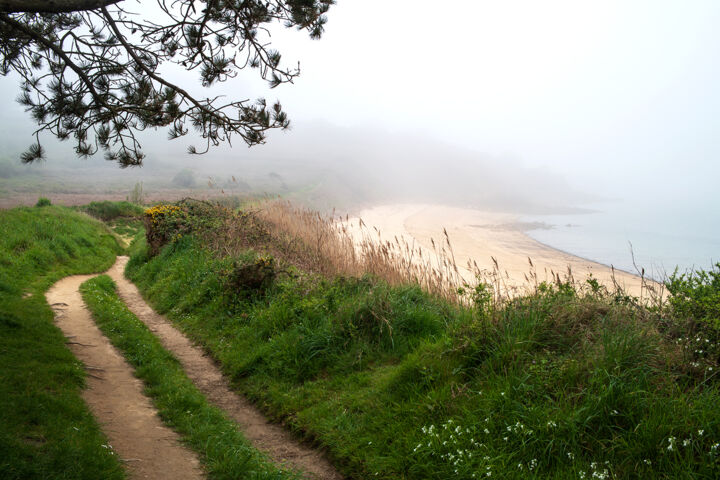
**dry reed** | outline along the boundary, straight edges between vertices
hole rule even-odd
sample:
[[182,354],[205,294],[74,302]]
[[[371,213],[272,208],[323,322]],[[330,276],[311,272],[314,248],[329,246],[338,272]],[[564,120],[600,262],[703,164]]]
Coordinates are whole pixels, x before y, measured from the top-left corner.
[[[492,258],[492,270],[481,269],[476,262],[468,262],[463,274],[458,267],[448,232],[444,229],[441,243],[431,239],[431,249],[426,249],[403,237],[386,240],[375,227],[369,228],[362,220],[323,214],[290,204],[281,200],[266,200],[230,218],[221,238],[215,244],[226,253],[232,253],[248,247],[267,249],[277,256],[306,270],[329,276],[360,276],[368,273],[383,279],[392,285],[416,284],[430,293],[455,302],[464,303],[470,301],[471,290],[480,282],[491,289],[495,306],[515,296],[536,293],[541,284],[570,285],[579,292],[591,288],[586,279],[577,280],[570,267],[563,273],[545,270],[544,279],[540,279],[532,260],[528,258],[529,268],[523,285],[512,282],[507,271],[503,271],[497,259]],[[664,296],[663,285],[650,281],[642,275],[641,299],[657,304]],[[612,287],[600,286],[604,293],[626,294],[612,273]]]

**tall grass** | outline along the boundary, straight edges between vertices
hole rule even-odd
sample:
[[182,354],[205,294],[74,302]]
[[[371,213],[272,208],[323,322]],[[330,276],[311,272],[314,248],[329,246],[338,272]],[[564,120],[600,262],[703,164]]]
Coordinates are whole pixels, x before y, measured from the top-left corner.
[[[431,249],[427,249],[404,237],[384,238],[381,231],[367,226],[361,218],[338,217],[333,214],[325,215],[281,200],[261,201],[233,216],[225,212],[225,228],[213,230],[209,243],[222,254],[232,254],[251,248],[270,250],[275,255],[306,270],[329,276],[350,276],[357,277],[367,274],[375,275],[392,285],[417,285],[434,295],[450,301],[469,304],[490,293],[489,300],[498,305],[518,296],[536,293],[541,285],[570,286],[575,289],[605,290],[618,297],[630,297],[617,281],[613,270],[610,285],[603,285],[594,278],[576,278],[570,266],[565,272],[546,271],[542,279],[530,257],[524,283],[512,280],[496,259],[492,257],[492,269],[481,269],[474,260],[461,267],[457,264],[450,236],[445,228],[440,239],[430,239]],[[659,306],[666,296],[663,285],[644,277],[644,272],[638,272],[642,277],[639,301]]]
[[356,223],[347,218],[338,218],[292,205],[284,201],[267,201],[228,217],[223,230],[216,230],[209,243],[223,254],[231,254],[243,251],[250,247],[270,250],[274,255],[306,270],[329,276],[344,276],[357,277],[367,274],[375,275],[393,285],[404,285],[417,284],[435,295],[450,299],[458,299],[457,289],[464,283],[453,257],[449,239],[446,234],[443,245],[436,245],[434,251],[426,251],[422,247],[408,244],[404,239],[383,240],[379,232],[371,230],[360,219]]
[[[425,277],[411,266],[416,261],[410,247],[399,253],[400,239],[394,248],[371,237],[365,247],[350,244],[342,222],[279,204],[231,216],[214,232],[178,237],[152,258],[140,243],[127,271],[151,302],[212,353],[237,385],[273,415],[328,449],[352,478],[607,478],[717,478],[720,473],[720,386],[717,375],[720,346],[717,334],[666,305],[650,305],[589,279],[579,288],[570,271],[545,282],[530,274],[527,294],[497,298],[501,284],[484,283],[468,286],[461,303],[451,296],[453,263],[434,263]],[[309,265],[314,274],[298,269],[275,278],[271,286],[254,292],[229,288],[225,280],[229,268],[255,263],[258,253],[267,250],[298,265]],[[429,278],[422,289],[417,279]],[[451,246],[444,251],[452,262]]]

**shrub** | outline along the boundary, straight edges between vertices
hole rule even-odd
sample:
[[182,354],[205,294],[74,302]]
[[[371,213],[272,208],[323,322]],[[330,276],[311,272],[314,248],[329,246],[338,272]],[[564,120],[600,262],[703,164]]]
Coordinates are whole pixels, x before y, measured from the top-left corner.
[[173,184],[181,187],[190,188],[194,187],[196,185],[196,181],[194,172],[188,169],[183,169],[174,176],[172,180]]
[[144,212],[143,208],[127,201],[114,202],[112,201],[100,201],[96,202],[92,202],[82,208],[82,210],[94,217],[107,222],[120,218],[136,218],[141,216]]
[[190,233],[203,237],[211,243],[222,225],[231,213],[229,209],[203,201],[191,199],[186,199],[175,205],[171,204],[159,204],[144,211],[144,221],[147,243],[150,249],[150,256],[158,254],[161,247]]
[[231,295],[235,295],[239,294],[243,296],[255,292],[264,293],[274,282],[276,275],[275,262],[273,257],[267,255],[257,258],[254,262],[245,264],[235,262],[231,268],[223,273],[225,290]]
[[37,202],[35,206],[38,207],[42,207],[49,206],[52,204],[51,202],[48,198],[44,197],[40,197]]
[[671,294],[669,301],[676,315],[687,318],[691,318],[707,325],[716,330],[720,330],[720,263],[716,263],[714,267],[707,271],[701,269],[684,274],[678,274],[677,269],[665,284]]

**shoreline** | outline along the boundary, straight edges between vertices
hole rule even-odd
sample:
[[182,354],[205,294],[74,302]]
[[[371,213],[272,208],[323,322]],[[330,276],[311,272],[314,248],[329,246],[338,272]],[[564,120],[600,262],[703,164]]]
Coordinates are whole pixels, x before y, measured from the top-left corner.
[[383,241],[395,238],[409,245],[418,246],[432,255],[444,246],[446,232],[450,243],[448,251],[453,258],[462,278],[469,283],[476,281],[471,268],[467,267],[469,261],[483,272],[493,272],[495,265],[501,276],[504,287],[509,290],[526,288],[536,281],[548,281],[556,275],[564,276],[571,272],[574,282],[583,282],[590,275],[611,290],[615,283],[634,296],[647,295],[647,284],[655,286],[660,285],[649,276],[642,279],[639,275],[561,250],[534,239],[522,227],[521,215],[510,214],[432,204],[391,204],[362,209],[355,219],[362,219],[369,232],[377,230]]

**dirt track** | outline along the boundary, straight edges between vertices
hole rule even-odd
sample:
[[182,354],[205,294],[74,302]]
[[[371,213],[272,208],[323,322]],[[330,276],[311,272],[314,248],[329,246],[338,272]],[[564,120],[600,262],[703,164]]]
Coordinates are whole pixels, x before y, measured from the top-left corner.
[[194,345],[164,317],[156,313],[143,299],[136,286],[124,277],[123,272],[129,257],[118,257],[117,263],[106,273],[116,282],[120,296],[134,314],[151,329],[161,341],[166,349],[170,350],[180,361],[187,375],[211,402],[229,414],[242,428],[244,434],[258,449],[266,453],[278,464],[305,472],[312,478],[324,480],[338,480],[343,478],[321,453],[300,443],[288,432],[280,426],[269,422],[249,401],[232,391],[227,380],[212,359],[205,354],[202,349]]
[[96,326],[85,306],[78,289],[81,284],[93,276],[71,276],[58,281],[46,294],[47,301],[56,312],[56,323],[68,339],[70,349],[88,370],[87,386],[82,396],[108,438],[112,449],[123,461],[131,479],[170,479],[191,480],[204,478],[197,455],[180,444],[180,436],[163,424],[149,399],[144,395],[142,382],[133,376],[133,369]]
[[[74,355],[85,364],[88,374],[87,388],[83,393],[83,397],[107,436],[113,449],[125,463],[131,479],[200,479],[204,477],[200,463],[195,453],[182,446],[178,435],[162,423],[149,399],[143,395],[143,383],[133,376],[133,369],[96,326],[79,293],[79,286],[95,275],[78,275],[59,280],[46,294],[47,301],[56,312],[56,323],[68,339],[69,346]],[[120,296],[137,317],[147,325],[161,341],[180,361],[187,375],[207,397],[209,401],[225,411],[239,424],[245,435],[259,450],[266,452],[273,461],[284,467],[304,472],[308,478],[323,480],[339,480],[343,478],[320,452],[300,443],[279,425],[269,423],[262,414],[244,398],[231,390],[228,382],[213,361],[146,303],[135,286],[122,275],[129,257],[119,257],[113,267],[107,272],[117,284]]]

